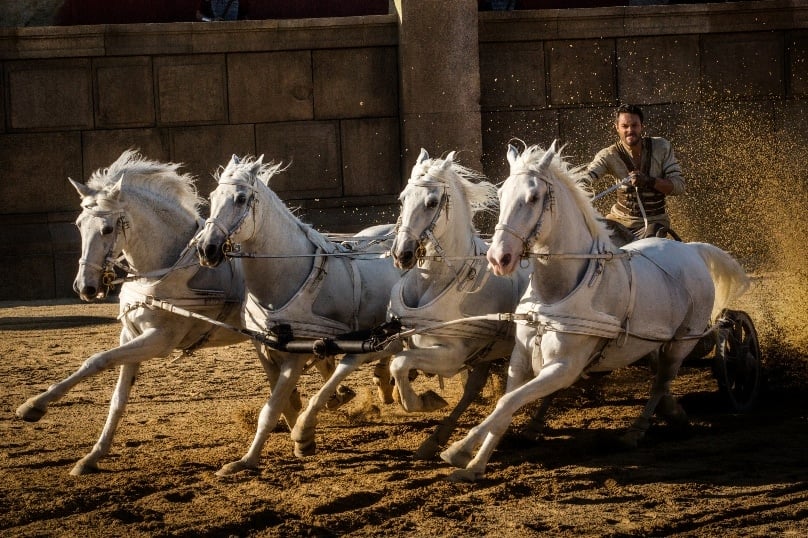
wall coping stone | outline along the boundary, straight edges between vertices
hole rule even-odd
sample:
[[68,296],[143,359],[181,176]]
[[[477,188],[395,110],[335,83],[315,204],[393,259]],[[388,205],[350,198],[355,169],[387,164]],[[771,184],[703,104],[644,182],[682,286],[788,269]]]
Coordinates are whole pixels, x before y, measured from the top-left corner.
[[324,49],[379,46],[396,46],[398,42],[397,18],[395,14],[354,17],[218,22],[191,22],[171,23],[0,28],[0,60],[39,58],[165,54],[214,53],[308,49]]
[[572,39],[693,34],[704,33],[766,31],[808,28],[808,0],[762,0],[719,3],[605,7],[600,8],[493,11],[479,12],[479,42],[501,42],[534,41],[539,37],[543,39]]

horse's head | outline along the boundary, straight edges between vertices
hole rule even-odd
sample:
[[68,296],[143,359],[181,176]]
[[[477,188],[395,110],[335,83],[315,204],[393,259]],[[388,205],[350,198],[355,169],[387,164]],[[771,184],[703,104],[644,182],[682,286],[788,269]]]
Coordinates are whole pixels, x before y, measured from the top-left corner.
[[509,145],[507,155],[510,166],[510,174],[499,190],[500,215],[487,256],[492,271],[497,275],[508,275],[515,270],[522,256],[539,235],[546,231],[540,228],[552,201],[552,183],[550,165],[557,153],[555,141],[549,150],[540,155],[540,149],[535,146],[529,147],[520,155],[514,145]]
[[81,236],[82,246],[78,272],[72,288],[85,301],[90,302],[104,299],[112,286],[112,282],[115,278],[114,264],[121,256],[125,244],[127,223],[124,205],[120,199],[121,188],[123,177],[116,183],[103,189],[97,190],[69,179],[82,198],[81,205],[83,209],[76,222]]
[[263,164],[263,155],[256,159],[243,158],[233,155],[230,161],[217,175],[218,186],[210,194],[210,214],[201,233],[197,237],[197,251],[200,262],[203,266],[214,267],[222,262],[234,243],[246,241],[255,234],[256,221],[255,208],[257,200],[257,191],[261,186],[260,177],[269,165],[275,170],[278,166]]
[[399,197],[401,208],[395,236],[391,250],[395,265],[400,268],[408,269],[415,265],[420,251],[425,243],[433,240],[440,233],[436,229],[441,221],[448,219],[448,213],[443,220],[440,217],[447,207],[449,198],[448,186],[445,180],[439,177],[439,173],[450,169],[453,163],[454,152],[449,153],[444,160],[430,159],[426,150],[422,148],[407,185]]
[[422,149],[414,166],[407,185],[400,195],[401,210],[391,251],[395,263],[399,268],[409,269],[431,248],[462,255],[459,249],[469,248],[471,244],[470,238],[475,232],[472,219],[476,212],[490,209],[496,202],[496,188],[478,173],[457,163],[455,159],[455,152],[451,152],[443,159],[431,159],[426,150]]

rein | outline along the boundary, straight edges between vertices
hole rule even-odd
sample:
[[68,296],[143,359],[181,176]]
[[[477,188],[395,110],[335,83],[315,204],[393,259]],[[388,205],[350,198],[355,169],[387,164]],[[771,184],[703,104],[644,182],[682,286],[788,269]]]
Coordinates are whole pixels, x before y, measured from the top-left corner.
[[[79,259],[79,266],[88,266],[101,271],[101,284],[106,288],[107,294],[116,285],[141,279],[150,279],[162,277],[176,270],[196,265],[195,260],[182,264],[180,263],[192,246],[194,239],[185,247],[176,262],[172,266],[151,271],[147,273],[140,273],[127,263],[122,249],[115,254],[120,234],[126,238],[126,230],[130,227],[125,211],[121,209],[114,211],[95,211],[85,208],[93,217],[103,217],[113,215],[118,215],[115,227],[115,236],[111,246],[104,258],[103,265],[98,265],[85,258]],[[121,269],[128,274],[124,277],[118,278],[114,268]]]

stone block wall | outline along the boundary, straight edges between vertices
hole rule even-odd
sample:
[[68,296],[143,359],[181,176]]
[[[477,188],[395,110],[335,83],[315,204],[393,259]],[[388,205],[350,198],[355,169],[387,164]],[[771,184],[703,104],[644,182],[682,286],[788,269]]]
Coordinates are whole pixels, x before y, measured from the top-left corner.
[[[518,13],[485,13],[480,15],[480,73],[484,171],[497,182],[507,176],[506,143],[515,138],[547,148],[555,138],[565,145],[565,153],[572,164],[586,165],[598,150],[616,141],[612,113],[619,103],[641,104],[646,114],[646,133],[672,140],[688,182],[688,195],[669,199],[674,225],[684,238],[712,242],[735,253],[752,269],[779,255],[764,251],[781,232],[770,208],[788,215],[795,229],[806,230],[804,175],[797,163],[808,157],[808,118],[804,101],[808,76],[806,53],[808,3],[775,1],[535,11]],[[797,186],[797,193],[784,196],[780,191],[782,184]],[[613,199],[599,206],[605,213]],[[596,192],[609,184],[594,185]]]
[[135,147],[152,159],[185,163],[185,169],[196,175],[202,195],[216,187],[212,174],[234,154],[265,155],[265,160],[291,164],[272,186],[292,206],[301,206],[304,219],[332,232],[348,231],[393,218],[402,175],[398,112],[398,76],[395,20],[394,16],[307,21],[263,21],[216,24],[193,23],[143,26],[131,25],[6,30],[0,37],[0,165],[0,196],[4,202],[0,218],[0,300],[74,296],[71,287],[79,256],[80,238],[72,222],[78,214],[78,197],[66,178],[84,181],[97,168],[108,166],[125,149]]
[[[396,0],[397,14],[333,19],[21,28],[0,28],[0,274],[0,300],[69,297],[79,251],[78,234],[72,224],[78,212],[77,195],[65,179],[85,180],[95,169],[109,165],[125,148],[136,147],[153,159],[186,163],[204,195],[214,187],[213,173],[235,153],[259,155],[291,166],[274,180],[273,188],[308,221],[329,232],[350,231],[396,218],[398,193],[421,146],[434,155],[459,149],[461,160],[499,182],[506,175],[505,145],[514,138],[546,146],[558,138],[572,163],[583,164],[613,139],[611,112],[620,101],[644,105],[649,133],[672,139],[690,180],[690,193],[685,201],[672,203],[672,211],[691,227],[685,235],[723,245],[735,220],[716,216],[715,206],[730,215],[757,210],[747,195],[757,186],[741,188],[732,180],[773,170],[795,183],[803,178],[785,165],[802,161],[808,109],[808,3],[794,0],[478,13],[466,0],[416,3]],[[777,147],[785,139],[785,158],[767,158],[751,164],[747,157],[758,148]],[[766,230],[753,227],[745,241],[752,242]]]

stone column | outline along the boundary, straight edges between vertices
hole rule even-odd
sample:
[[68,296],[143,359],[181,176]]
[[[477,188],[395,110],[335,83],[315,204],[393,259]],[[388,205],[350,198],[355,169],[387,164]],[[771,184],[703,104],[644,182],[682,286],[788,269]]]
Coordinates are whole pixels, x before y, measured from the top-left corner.
[[422,146],[434,157],[453,150],[458,151],[458,160],[466,166],[481,171],[482,138],[481,133],[478,22],[477,3],[470,0],[393,0],[399,21],[399,62],[400,108],[404,178],[408,176]]

